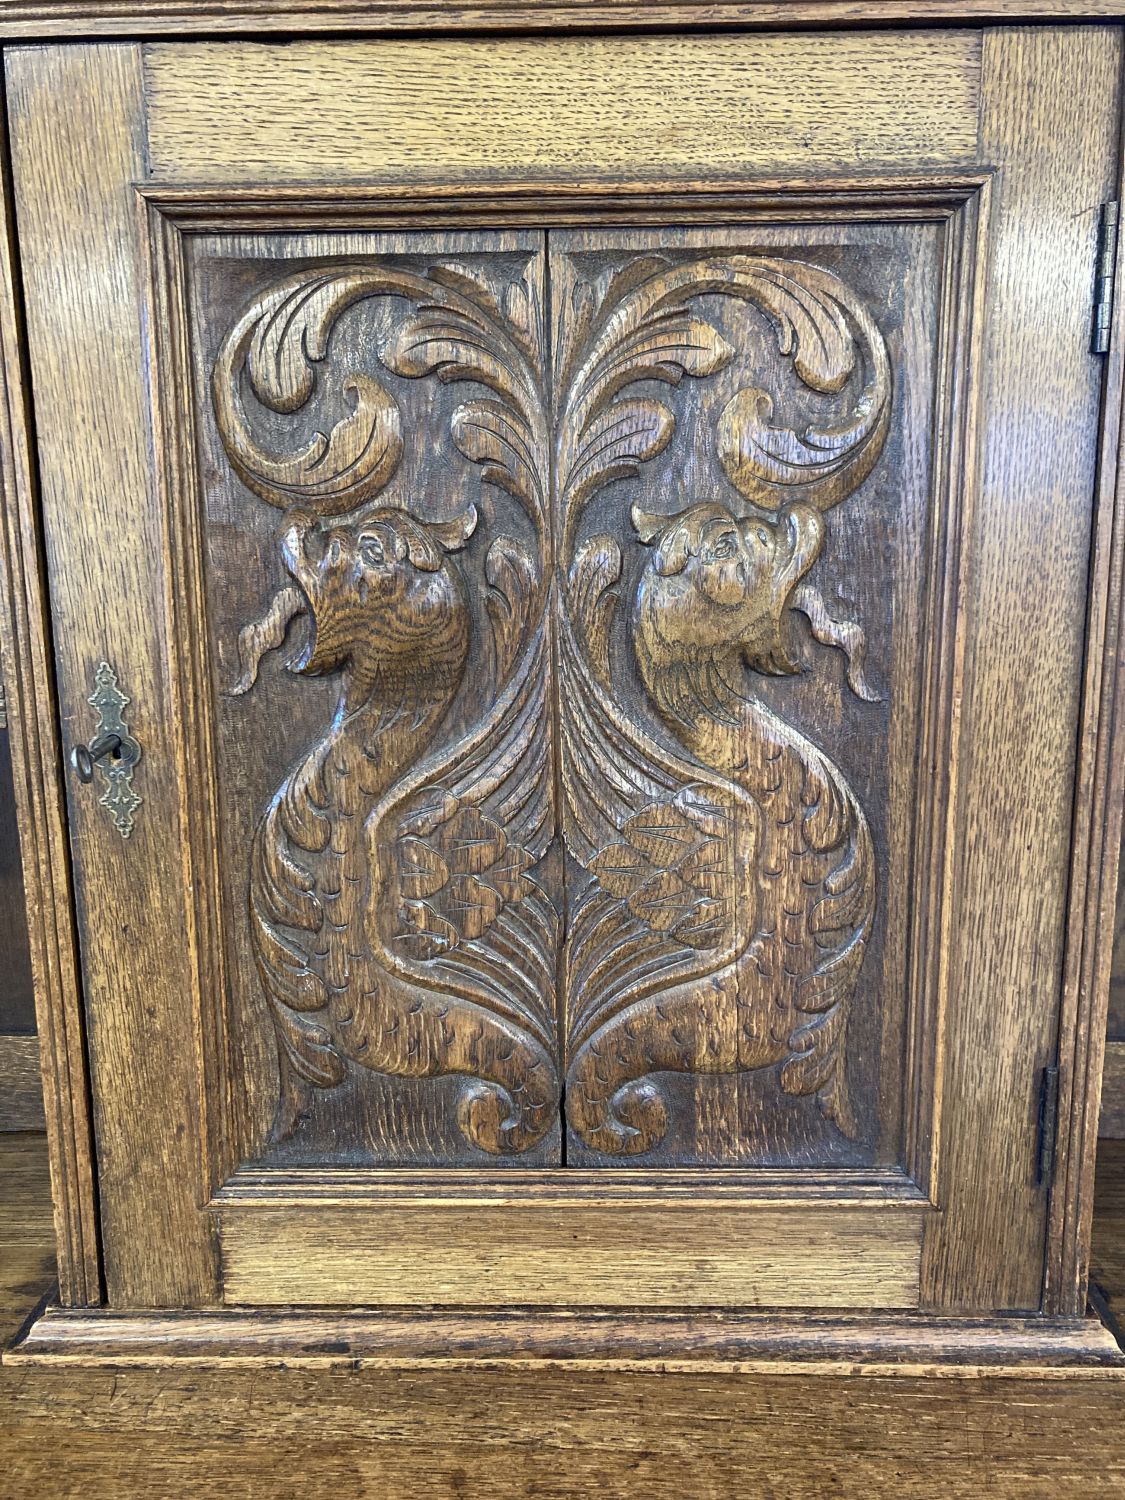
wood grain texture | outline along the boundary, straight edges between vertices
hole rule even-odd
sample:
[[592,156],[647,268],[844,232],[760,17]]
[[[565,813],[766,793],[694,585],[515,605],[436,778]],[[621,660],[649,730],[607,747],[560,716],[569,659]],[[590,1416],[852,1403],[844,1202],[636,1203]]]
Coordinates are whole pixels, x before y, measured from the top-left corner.
[[30,1131],[43,1129],[45,1123],[38,1037],[17,1035],[0,1035],[0,1131]]
[[[518,1207],[492,1217],[495,1233],[475,1233],[471,1214],[462,1205],[413,1207],[409,1212],[335,1209],[325,1206],[272,1208],[256,1205],[246,1208],[225,1205],[218,1210],[225,1301],[233,1305],[345,1304],[519,1306],[719,1306],[916,1307],[922,1219],[918,1205],[872,1213],[845,1207],[775,1212],[759,1207],[710,1208],[703,1237],[696,1212],[613,1206]],[[459,1236],[458,1254],[448,1254],[453,1236]]]
[[903,24],[1062,22],[1109,20],[1125,14],[1124,0],[660,0],[642,5],[635,0],[512,0],[483,3],[478,0],[374,0],[359,6],[352,0],[311,0],[291,5],[272,0],[82,0],[0,0],[0,39],[82,37],[343,32],[386,33],[451,31],[498,32],[514,31],[671,29],[678,27],[740,28],[875,27]]
[[1104,1056],[1099,1133],[1101,1137],[1117,1140],[1125,1139],[1125,1041],[1114,1040],[1107,1043]]
[[514,177],[715,176],[830,167],[967,163],[975,159],[980,46],[978,34],[952,32],[891,37],[718,37],[299,44],[280,49],[254,45],[153,45],[144,50],[151,172],[164,182],[493,181]]
[[678,1373],[821,1377],[850,1373],[858,1383],[890,1375],[921,1377],[935,1382],[975,1375],[1059,1383],[1093,1372],[1120,1387],[1125,1380],[1125,1356],[1108,1328],[1094,1317],[1045,1323],[1043,1319],[934,1319],[912,1314],[801,1316],[740,1311],[550,1310],[534,1314],[484,1310],[376,1312],[225,1309],[221,1312],[140,1315],[45,1308],[3,1357],[9,1365],[60,1368],[217,1366],[226,1371],[284,1363],[287,1369],[410,1369],[503,1366],[510,1370],[591,1370],[653,1374]]
[[[420,1330],[416,1318],[225,1313],[206,1318],[116,1319],[99,1352],[98,1333],[52,1313],[35,1325],[47,1366],[0,1361],[0,1453],[13,1494],[79,1496],[112,1471],[115,1497],[140,1500],[163,1493],[250,1497],[289,1486],[296,1471],[310,1497],[360,1492],[451,1497],[484,1488],[501,1497],[637,1494],[722,1500],[733,1492],[766,1493],[784,1470],[787,1495],[821,1500],[829,1483],[843,1500],[977,1500],[980,1494],[1049,1500],[1061,1493],[1117,1497],[1125,1478],[1120,1438],[1121,1377],[1074,1368],[1075,1332],[1054,1336],[1058,1365],[1035,1364],[1045,1345],[1040,1332],[1009,1329],[1010,1369],[941,1367],[936,1329],[925,1324],[927,1375],[911,1367],[909,1327],[883,1321],[881,1339],[888,1366],[867,1378],[832,1363],[851,1348],[848,1320],[799,1331],[776,1319],[692,1319],[690,1367],[674,1370],[574,1365],[592,1344],[635,1360],[648,1337],[667,1347],[667,1313],[643,1320],[555,1315],[538,1322],[539,1359],[514,1359],[503,1314],[485,1317],[472,1330],[438,1313]],[[0,1301],[6,1331],[16,1329],[50,1285],[52,1240],[42,1137],[12,1137],[0,1141]],[[731,1357],[753,1350],[754,1329],[793,1341],[785,1374],[751,1362],[747,1371],[729,1368]],[[427,1347],[437,1361],[474,1338],[493,1354],[469,1374],[462,1364],[421,1366]],[[247,1368],[232,1360],[226,1319],[244,1325]],[[975,1348],[981,1331],[958,1320],[943,1338]],[[809,1410],[816,1410],[817,1453],[809,1452]],[[1108,1265],[1114,1239],[1099,1246],[1099,1265]],[[278,1353],[282,1332],[298,1368]],[[546,1354],[562,1355],[561,1368],[544,1364]]]
[[[15,276],[14,222],[8,181],[5,177],[0,234],[0,351],[2,355],[3,402],[0,408],[3,520],[0,530],[0,638],[15,814],[19,830],[24,907],[43,1065],[43,1089],[54,1203],[59,1295],[65,1305],[83,1305],[100,1299],[100,1272],[83,1014],[62,781],[62,752],[58,737],[56,701],[30,411],[30,390],[23,349],[24,327]],[[7,124],[1,121],[0,130],[7,151]]]
[[[482,1370],[282,1370],[183,1370],[4,1371],[0,1447],[14,1493],[79,1497],[109,1471],[119,1500],[186,1491],[207,1500],[285,1492],[299,1473],[302,1494],[325,1499],[343,1493],[450,1497],[484,1492],[501,1500],[567,1500],[577,1494],[722,1500],[734,1493],[768,1494],[782,1473],[790,1500],[822,1500],[827,1491],[846,1500],[1049,1500],[1062,1494],[1117,1500],[1125,1475],[1120,1442],[1121,1383],[1094,1375],[1053,1382],[980,1376],[937,1382],[912,1376],[713,1374]],[[810,1421],[818,1434],[815,1457],[810,1450]]]
[[12,1132],[0,1136],[0,1347],[12,1340],[37,1304],[48,1292],[56,1293],[56,1257],[47,1137],[41,1132]]
[[[1102,386],[1102,414],[1091,557],[1082,708],[1079,730],[1066,947],[1057,1051],[1060,1073],[1056,1162],[1048,1231],[1046,1311],[1065,1315],[1084,1307],[1095,1187],[1093,1182],[1108,1002],[1111,998],[1125,778],[1125,478],[1125,451],[1122,447],[1122,415],[1125,392],[1125,305],[1117,302]],[[1125,247],[1118,243],[1117,274],[1125,274]],[[1112,1110],[1115,1079],[1107,1079]]]
[[[942,1219],[931,1227],[923,1294],[936,1306],[1036,1308],[1042,1289],[1046,1194],[1035,1182],[1039,1071],[1054,1059],[1073,800],[1073,785],[1098,434],[1099,365],[1087,355],[1091,245],[1098,203],[1111,194],[1117,153],[1113,118],[1067,115],[1067,100],[1092,86],[1113,94],[1119,69],[1118,38],[1098,30],[989,32],[985,44],[981,153],[1004,171],[994,206],[987,315],[981,359],[986,372],[979,432],[980,476],[967,551],[972,558],[969,591],[962,606],[964,665],[959,784],[965,790],[989,781],[990,797],[960,801],[950,955],[953,988],[944,1086],[947,1129],[941,1171]],[[1024,569],[1032,556],[1052,559],[1050,582],[1028,591]],[[1002,1037],[1004,1065],[981,1068]],[[1017,841],[1012,830],[1031,824],[1035,836]],[[1088,215],[1075,216],[1075,202],[1092,204]],[[982,1167],[993,1186],[980,1190]],[[1043,872],[1057,872],[1045,889]]]
[[[112,1298],[168,1305],[205,1300],[213,1293],[211,1249],[201,1203],[200,1105],[193,1066],[198,1034],[191,978],[191,930],[178,877],[183,859],[167,671],[165,543],[154,498],[146,395],[140,239],[131,182],[144,172],[140,54],[136,47],[21,52],[7,58],[14,180],[21,212],[21,247],[35,393],[43,511],[64,736],[71,742],[88,739],[94,714],[87,700],[98,661],[110,660],[131,700],[131,726],[145,752],[137,787],[145,802],[133,838],[124,843],[104,808],[74,779],[70,785],[69,820],[81,905],[106,1283]],[[161,1240],[178,1247],[174,1257],[157,1248]]]
[[[1050,1500],[1062,1494],[1117,1500],[1125,1475],[1120,1442],[1121,1384],[1094,1376],[1053,1383],[978,1377],[936,1383],[914,1377],[634,1374],[482,1370],[467,1378],[465,1371],[180,1371],[6,1371],[0,1448],[14,1493],[79,1497],[109,1471],[119,1500],[186,1491],[207,1500],[285,1492],[299,1473],[302,1494],[319,1497],[353,1493],[447,1498],[482,1492],[501,1500],[568,1500],[576,1494],[719,1500],[736,1493],[768,1494],[782,1473],[789,1500],[821,1500],[827,1491],[848,1500]],[[815,1457],[810,1450],[810,1421],[818,1434]]]

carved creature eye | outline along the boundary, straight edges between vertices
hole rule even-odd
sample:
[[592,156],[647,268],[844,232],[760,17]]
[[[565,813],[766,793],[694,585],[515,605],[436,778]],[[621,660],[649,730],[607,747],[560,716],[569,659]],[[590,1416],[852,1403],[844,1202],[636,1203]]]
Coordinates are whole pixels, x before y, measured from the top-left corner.
[[380,567],[385,566],[387,560],[384,545],[379,537],[371,534],[360,537],[359,545],[360,555],[365,563],[374,567]]
[[759,527],[757,531],[757,540],[763,545],[768,545],[769,539],[769,534],[764,527]]
[[712,545],[710,549],[710,555],[712,559],[725,560],[735,555],[737,548],[737,538],[734,532],[727,532],[720,536]]

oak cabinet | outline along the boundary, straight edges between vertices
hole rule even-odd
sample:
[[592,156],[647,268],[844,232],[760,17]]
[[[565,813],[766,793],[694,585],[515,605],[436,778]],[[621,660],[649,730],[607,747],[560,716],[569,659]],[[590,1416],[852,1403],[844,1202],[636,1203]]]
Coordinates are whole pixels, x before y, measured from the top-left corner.
[[[27,1344],[159,1337],[162,1311],[192,1309],[221,1347],[246,1347],[276,1309],[305,1308],[308,1339],[357,1308],[456,1345],[481,1320],[512,1350],[563,1315],[603,1354],[606,1333],[666,1358],[688,1335],[769,1351],[814,1329],[860,1352],[937,1335],[969,1348],[1107,1349],[1084,1313],[1085,1243],[1104,995],[1094,884],[1111,867],[1120,809],[1105,744],[1118,620],[1114,469],[1120,352],[1090,353],[1096,262],[1113,272],[1120,36],[1111,26],[1035,30],[72,44],[10,48],[5,59],[12,177],[10,287],[22,290],[29,409],[12,417],[8,541],[41,525],[48,621],[30,622],[31,579],[9,613],[25,709],[25,841],[54,933],[36,938],[66,1308],[102,1304],[100,1316],[48,1313]],[[31,703],[48,622],[58,727]],[[65,807],[52,798],[52,756],[65,757]]]

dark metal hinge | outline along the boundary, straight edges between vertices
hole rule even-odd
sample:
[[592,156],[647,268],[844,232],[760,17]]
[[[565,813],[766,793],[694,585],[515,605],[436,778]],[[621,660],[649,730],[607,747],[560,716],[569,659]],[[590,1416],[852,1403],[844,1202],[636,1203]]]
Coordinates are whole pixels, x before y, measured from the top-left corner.
[[1056,1064],[1043,1069],[1040,1084],[1036,1162],[1036,1186],[1042,1185],[1050,1180],[1053,1173],[1057,1137],[1059,1085],[1059,1069]]
[[1114,296],[1115,270],[1121,205],[1116,200],[1101,205],[1097,240],[1091,349],[1092,353],[1103,354],[1109,352]]

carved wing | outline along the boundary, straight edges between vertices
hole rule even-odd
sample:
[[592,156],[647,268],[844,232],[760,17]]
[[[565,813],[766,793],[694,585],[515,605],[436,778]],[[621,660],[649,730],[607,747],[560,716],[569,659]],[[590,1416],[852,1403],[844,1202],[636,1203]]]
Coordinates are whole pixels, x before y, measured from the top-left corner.
[[748,954],[748,979],[758,993],[767,999],[777,1042],[790,1050],[781,1070],[781,1087],[795,1095],[816,1095],[824,1114],[851,1138],[857,1131],[847,1087],[845,1052],[849,1014],[875,911],[875,862],[869,826],[858,802],[840,773],[805,739],[795,751],[798,736],[777,721],[773,753],[765,762],[766,778],[753,789],[763,811],[763,843],[757,866],[763,913],[768,914]]
[[370,817],[366,839],[385,896],[369,914],[368,933],[374,953],[388,969],[417,985],[459,995],[530,1031],[552,1053],[555,1048],[555,974],[559,937],[558,914],[533,873],[553,837],[552,719],[547,701],[547,637],[540,629],[525,664],[492,712],[451,755],[431,759],[397,784]]
[[560,649],[562,764],[566,842],[582,873],[568,883],[568,1041],[572,1057],[602,1026],[645,997],[721,969],[744,951],[754,930],[755,915],[750,867],[758,841],[758,813],[752,800],[737,786],[703,766],[657,744],[614,703],[610,694],[604,590],[619,577],[621,555],[612,537],[595,538],[579,550],[571,577],[579,630],[590,645],[583,652],[571,623],[562,624]]

